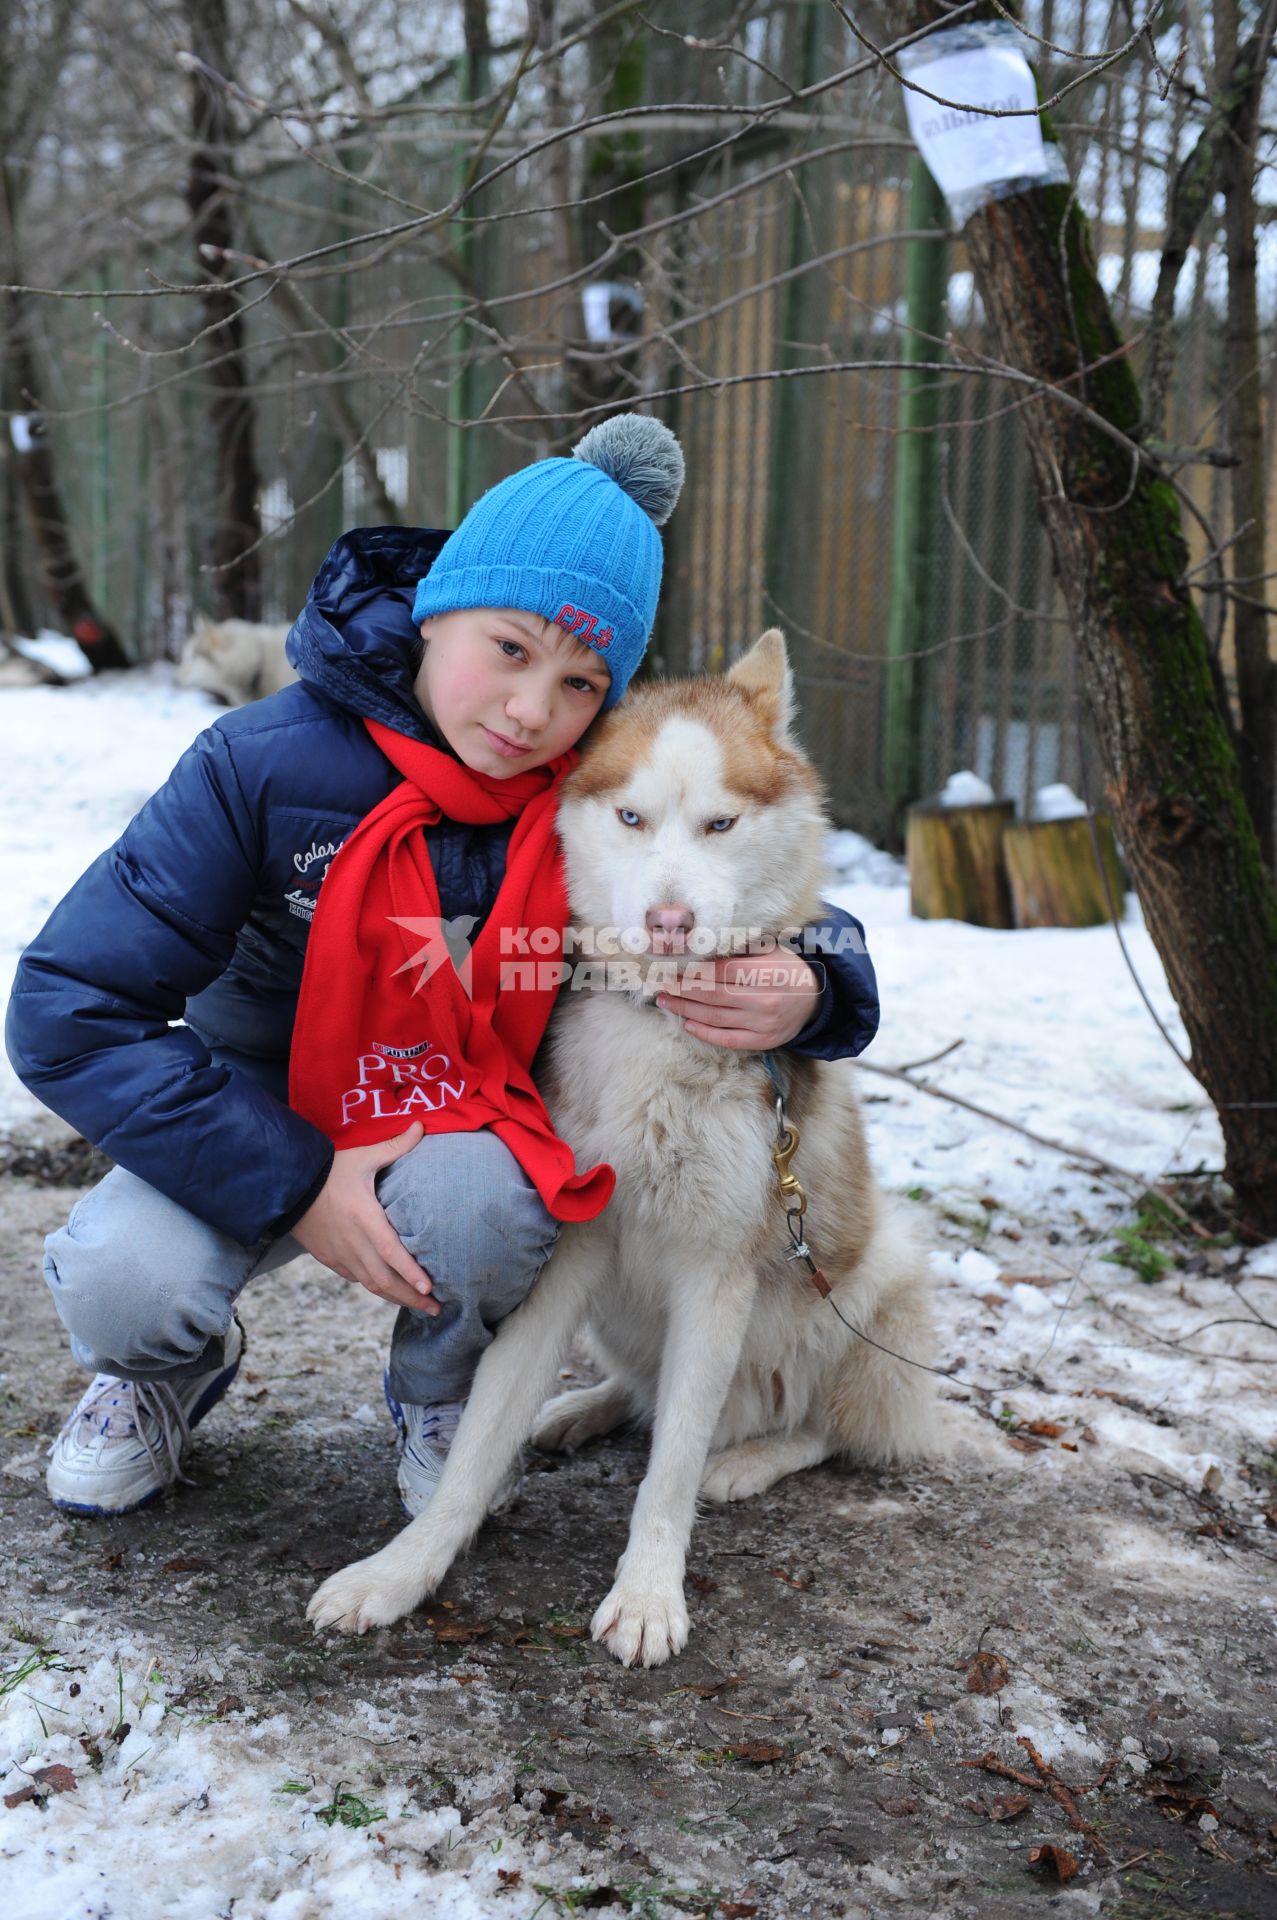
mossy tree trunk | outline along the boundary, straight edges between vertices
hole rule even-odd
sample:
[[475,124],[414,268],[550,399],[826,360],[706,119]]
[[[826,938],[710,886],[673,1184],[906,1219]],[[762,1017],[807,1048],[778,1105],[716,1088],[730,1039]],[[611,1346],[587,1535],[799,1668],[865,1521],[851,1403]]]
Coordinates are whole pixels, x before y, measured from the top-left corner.
[[[1106,790],[1144,913],[1189,1036],[1193,1070],[1219,1110],[1229,1178],[1252,1230],[1277,1234],[1277,886],[1265,863],[1248,807],[1228,708],[1210,659],[1206,633],[1184,579],[1188,559],[1177,498],[1166,481],[1078,411],[1043,396],[1021,412],[1042,516],[1070,612],[1082,675],[1103,759]],[[1077,398],[1129,436],[1139,433],[1142,397],[1097,276],[1088,227],[1068,185],[1039,188],[988,204],[972,216],[962,232],[997,353],[1009,364]],[[934,0],[916,0],[905,10],[909,30],[944,16]]]

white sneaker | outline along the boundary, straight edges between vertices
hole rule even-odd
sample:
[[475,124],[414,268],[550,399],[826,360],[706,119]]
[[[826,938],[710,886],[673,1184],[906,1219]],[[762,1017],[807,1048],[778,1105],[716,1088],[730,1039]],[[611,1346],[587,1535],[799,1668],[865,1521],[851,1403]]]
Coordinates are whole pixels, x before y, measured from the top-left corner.
[[181,1462],[194,1428],[225,1394],[238,1370],[246,1341],[238,1319],[233,1319],[224,1341],[224,1357],[218,1368],[181,1381],[140,1383],[98,1373],[50,1448],[47,1487],[52,1502],[63,1511],[88,1515],[124,1514],[146,1505],[182,1477]]
[[[386,1402],[399,1434],[400,1455],[397,1479],[402,1505],[412,1519],[424,1511],[436,1490],[466,1402],[462,1399],[419,1405],[398,1402],[390,1390],[388,1369],[382,1379]],[[495,1513],[507,1507],[518,1493],[522,1480],[522,1469],[517,1463],[491,1504],[489,1511]]]
[[391,1393],[388,1370],[383,1378],[383,1388],[388,1408],[398,1430],[400,1454],[397,1480],[401,1499],[406,1512],[414,1518],[424,1510],[438,1486],[447,1455],[466,1402],[461,1399],[423,1405],[398,1402]]

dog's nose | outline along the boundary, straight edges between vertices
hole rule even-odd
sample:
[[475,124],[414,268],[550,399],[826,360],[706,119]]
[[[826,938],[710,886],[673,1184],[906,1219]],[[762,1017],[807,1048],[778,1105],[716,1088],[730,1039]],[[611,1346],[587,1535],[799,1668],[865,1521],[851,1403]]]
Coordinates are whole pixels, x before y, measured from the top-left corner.
[[682,956],[687,953],[687,938],[695,925],[695,913],[687,903],[674,903],[651,908],[647,911],[646,920],[650,950],[653,955]]
[[694,910],[687,903],[675,903],[649,909],[646,915],[646,926],[650,933],[663,932],[668,934],[689,933],[695,926]]

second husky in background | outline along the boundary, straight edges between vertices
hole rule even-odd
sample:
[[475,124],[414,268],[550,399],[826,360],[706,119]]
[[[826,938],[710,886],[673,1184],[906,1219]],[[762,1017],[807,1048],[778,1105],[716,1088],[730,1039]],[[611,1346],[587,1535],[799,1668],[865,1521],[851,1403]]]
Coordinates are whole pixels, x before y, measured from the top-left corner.
[[241,706],[280,690],[297,678],[285,655],[285,644],[290,626],[255,623],[234,619],[218,622],[197,614],[176,671],[177,684],[208,692],[231,706]]
[[[742,1500],[834,1455],[881,1466],[913,1460],[933,1441],[934,1386],[925,1369],[932,1346],[928,1263],[909,1226],[876,1185],[868,1162],[852,1064],[784,1055],[788,1116],[802,1136],[793,1168],[811,1198],[805,1228],[849,1329],[791,1256],[772,1155],[778,1132],[773,1087],[759,1054],[710,1046],[654,1005],[663,964],[689,965],[688,942],[729,954],[740,928],[780,931],[819,917],[825,820],[817,774],[791,737],[792,687],[783,640],[773,629],[725,676],[640,688],[602,722],[564,790],[560,815],[573,927],[646,930],[647,949],[627,990],[564,993],[550,1030],[546,1103],[581,1167],[608,1160],[617,1170],[616,1195],[597,1221],[567,1228],[535,1287],[486,1351],[432,1503],[391,1545],[327,1579],[308,1608],[313,1623],[357,1631],[394,1621],[434,1590],[479,1526],[529,1434],[543,1447],[570,1447],[634,1418],[652,1422],[651,1455],[613,1587],[594,1614],[592,1633],[626,1664],[658,1665],[682,1648],[689,1632],[682,1580],[698,1498]],[[586,1322],[606,1376],[599,1384],[545,1401],[572,1339]]]

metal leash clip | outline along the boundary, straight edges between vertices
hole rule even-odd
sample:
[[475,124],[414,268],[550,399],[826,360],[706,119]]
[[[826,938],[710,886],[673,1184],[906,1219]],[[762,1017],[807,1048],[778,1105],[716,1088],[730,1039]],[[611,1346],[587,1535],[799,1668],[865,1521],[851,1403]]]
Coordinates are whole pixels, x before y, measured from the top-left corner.
[[807,1207],[807,1196],[796,1176],[789,1168],[799,1143],[799,1130],[785,1115],[782,1100],[778,1095],[776,1103],[777,1115],[777,1140],[772,1150],[772,1156],[777,1172],[780,1202],[787,1212],[794,1211],[801,1217]]
[[831,1290],[828,1280],[815,1261],[804,1235],[802,1223],[807,1206],[807,1195],[790,1166],[799,1144],[800,1135],[797,1127],[786,1115],[782,1096],[778,1092],[776,1101],[777,1139],[771,1153],[777,1172],[780,1203],[784,1209],[792,1247],[788,1258],[803,1260],[813,1284],[822,1296],[828,1296]]

